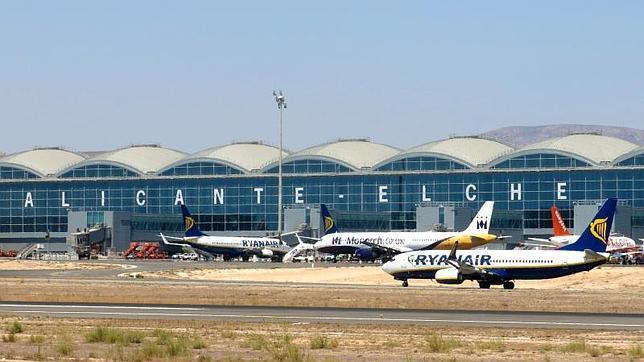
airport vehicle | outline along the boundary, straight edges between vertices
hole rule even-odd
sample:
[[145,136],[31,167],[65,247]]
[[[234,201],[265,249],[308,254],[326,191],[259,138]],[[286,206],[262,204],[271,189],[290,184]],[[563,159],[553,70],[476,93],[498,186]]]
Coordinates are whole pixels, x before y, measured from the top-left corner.
[[[572,234],[567,228],[558,208],[555,205],[550,208],[554,235],[548,239],[536,238],[529,238],[527,239],[536,243],[525,244],[542,248],[559,248],[565,245],[572,243],[578,239],[579,235]],[[617,233],[611,233],[608,240],[606,252],[613,254],[622,254],[632,252],[638,252],[640,248],[633,239]]]
[[490,223],[494,205],[494,201],[486,201],[468,227],[463,232],[438,232],[434,231],[416,232],[340,232],[337,227],[333,218],[324,204],[321,205],[321,212],[324,223],[325,235],[313,245],[318,252],[336,255],[343,254],[349,254],[362,261],[372,261],[378,259],[385,261],[400,253],[415,250],[448,250],[457,242],[462,249],[468,249],[486,244],[500,238],[495,235],[489,233]]
[[486,289],[493,285],[502,285],[506,289],[514,289],[514,280],[527,279],[544,279],[560,277],[592,269],[607,262],[609,257],[606,247],[616,208],[617,199],[608,199],[592,220],[589,225],[577,240],[556,250],[478,250],[458,251],[456,242],[450,252],[442,251],[417,251],[400,254],[382,266],[383,270],[398,280],[403,280],[403,287],[408,285],[408,279],[433,279],[442,284],[460,284],[466,280],[478,281],[480,288]]
[[222,255],[225,262],[237,257],[241,257],[243,261],[248,261],[250,257],[255,256],[262,258],[271,258],[272,261],[280,261],[292,248],[280,239],[267,237],[248,237],[226,236],[209,236],[200,231],[195,222],[188,209],[185,205],[181,205],[185,230],[185,237],[180,238],[167,236],[160,234],[163,244],[187,247],[211,257],[218,254]]

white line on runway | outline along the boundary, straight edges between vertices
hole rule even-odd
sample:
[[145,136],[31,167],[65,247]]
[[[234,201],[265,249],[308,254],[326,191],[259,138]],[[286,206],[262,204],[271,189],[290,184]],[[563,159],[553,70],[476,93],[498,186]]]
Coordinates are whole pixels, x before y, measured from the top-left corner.
[[535,321],[480,320],[426,319],[404,318],[338,317],[293,316],[259,315],[227,314],[174,313],[131,313],[109,312],[60,311],[20,310],[15,311],[5,311],[9,313],[37,313],[67,315],[81,315],[130,316],[134,317],[138,316],[159,317],[188,317],[211,318],[229,318],[252,319],[272,319],[287,320],[298,319],[320,321],[353,321],[380,322],[384,321],[391,322],[441,323],[474,324],[487,324],[496,325],[500,324],[523,325],[546,325],[569,326],[608,327],[644,328],[642,324],[593,323],[577,322]]
[[18,304],[0,304],[0,308],[6,307],[23,308],[33,307],[44,308],[74,308],[97,309],[120,309],[143,310],[194,310],[192,311],[204,310],[204,308],[180,307],[166,307],[144,306],[146,307],[138,306],[120,306],[98,305],[44,305]]

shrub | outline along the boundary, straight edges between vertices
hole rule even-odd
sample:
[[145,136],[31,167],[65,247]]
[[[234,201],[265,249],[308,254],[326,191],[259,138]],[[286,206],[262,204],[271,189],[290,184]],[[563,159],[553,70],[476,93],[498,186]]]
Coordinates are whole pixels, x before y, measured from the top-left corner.
[[192,349],[203,349],[207,348],[205,341],[198,337],[197,337],[192,340]]
[[262,350],[269,342],[264,336],[257,334],[252,333],[254,334],[249,334],[241,344],[241,347],[246,348],[250,348],[254,350]]
[[143,333],[139,331],[126,331],[118,329],[98,326],[84,336],[87,343],[96,343],[100,342],[113,344],[118,343],[126,345],[132,343],[142,343],[145,337]]
[[33,344],[40,344],[44,343],[45,339],[44,336],[40,335],[31,335],[29,341]]
[[310,341],[310,348],[313,349],[332,349],[337,347],[339,342],[335,339],[326,337],[327,336],[315,336],[317,337],[313,337]]
[[167,357],[165,350],[160,346],[158,344],[147,341],[143,343],[141,348],[137,349],[129,359],[133,361],[144,361],[156,358],[162,358]]
[[585,341],[583,340],[578,340],[573,342],[572,342],[565,345],[560,348],[560,351],[564,353],[583,353],[587,350],[587,345]]
[[74,346],[71,341],[69,337],[63,337],[59,342],[56,347],[56,350],[60,355],[65,356],[70,356],[73,354],[74,350]]
[[266,344],[264,349],[269,352],[273,360],[278,361],[283,361],[298,362],[307,360],[307,355],[296,345],[292,343],[292,337],[287,334],[279,338],[275,341]]
[[12,323],[8,324],[6,328],[4,329],[10,334],[16,334],[24,332],[24,327],[21,323],[17,321],[13,321]]
[[237,333],[235,331],[225,330],[226,331],[222,331],[221,334],[222,337],[228,339],[233,339],[237,337]]
[[495,340],[491,341],[485,341],[477,343],[477,345],[480,349],[489,350],[500,352],[506,351],[505,350],[505,344],[503,341],[499,340]]
[[16,342],[16,338],[15,334],[11,333],[7,335],[3,335],[2,340],[5,343],[12,343]]
[[595,357],[600,356],[609,352],[612,350],[610,347],[602,346],[595,346],[587,344],[584,340],[577,340],[561,347],[561,352],[568,353],[588,353],[590,356]]
[[425,338],[424,349],[426,352],[435,353],[442,353],[449,352],[452,350],[461,346],[461,344],[458,340],[450,338],[443,338],[441,335],[431,334]]
[[179,338],[175,338],[171,339],[165,344],[165,348],[167,355],[171,357],[184,356],[188,355],[191,345],[189,338],[181,337]]
[[292,341],[292,336],[285,334],[273,340],[258,334],[251,334],[242,342],[241,346],[244,348],[251,348],[254,350],[264,350],[270,355],[270,359],[277,361],[287,361],[296,362],[308,360],[308,356],[296,345]]
[[644,357],[644,350],[641,345],[635,345],[628,349],[627,352],[628,356],[632,358],[633,359],[639,359]]
[[156,338],[157,339],[156,343],[158,344],[165,345],[169,343],[175,335],[173,333],[167,330],[161,329],[156,329],[152,332],[152,336]]
[[389,348],[393,348],[400,347],[403,345],[398,341],[392,340],[388,340],[383,343],[383,344],[384,347]]

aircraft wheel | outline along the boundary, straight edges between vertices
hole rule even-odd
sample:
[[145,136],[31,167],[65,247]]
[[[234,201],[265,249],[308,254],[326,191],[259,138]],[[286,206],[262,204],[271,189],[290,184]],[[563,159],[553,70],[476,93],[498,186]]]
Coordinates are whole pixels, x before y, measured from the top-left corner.
[[249,257],[247,256],[243,256],[242,259],[242,261],[247,262],[249,261]]
[[402,286],[404,287],[408,287],[409,285],[408,281],[406,280],[402,282]]
[[514,282],[510,281],[508,281],[504,283],[503,284],[504,289],[508,289],[509,290],[514,289],[515,285]]
[[492,285],[488,282],[479,282],[479,287],[482,289],[489,289],[491,286]]

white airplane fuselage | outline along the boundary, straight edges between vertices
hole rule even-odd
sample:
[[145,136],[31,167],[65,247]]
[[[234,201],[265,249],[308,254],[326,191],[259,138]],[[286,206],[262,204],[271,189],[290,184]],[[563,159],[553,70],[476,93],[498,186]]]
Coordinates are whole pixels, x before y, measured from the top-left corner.
[[[458,259],[479,269],[490,271],[506,280],[527,279],[543,279],[554,278],[589,270],[599,265],[606,263],[609,253],[588,253],[581,251],[547,250],[464,250],[455,252]],[[397,255],[393,259],[382,266],[382,270],[400,280],[415,279],[436,279],[436,273],[440,270],[449,268],[457,270],[448,264],[449,251],[438,251],[430,250],[409,252]],[[454,280],[440,280],[440,274],[437,282],[454,284]]]
[[259,257],[265,257],[282,256],[290,251],[292,248],[285,243],[277,239],[264,237],[259,238],[247,237],[209,236],[200,236],[198,237],[186,237],[182,240],[187,244],[193,247],[198,248],[212,254],[220,254],[234,256],[256,255]]
[[[343,232],[324,235],[321,239],[314,244],[315,249],[320,252],[337,255],[338,254],[352,254],[358,249],[366,247],[364,242],[368,242],[403,252],[428,248],[442,244],[440,249],[449,249],[453,243],[449,242],[451,238],[457,238],[462,239],[463,237],[474,236],[461,232],[434,232],[429,231],[425,232]],[[494,238],[488,234],[481,234],[480,238],[489,241]],[[458,241],[463,248],[467,247],[467,241]]]

